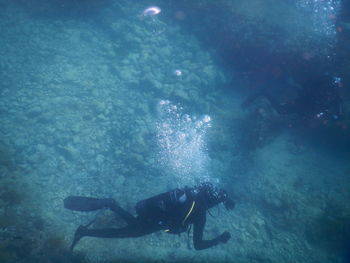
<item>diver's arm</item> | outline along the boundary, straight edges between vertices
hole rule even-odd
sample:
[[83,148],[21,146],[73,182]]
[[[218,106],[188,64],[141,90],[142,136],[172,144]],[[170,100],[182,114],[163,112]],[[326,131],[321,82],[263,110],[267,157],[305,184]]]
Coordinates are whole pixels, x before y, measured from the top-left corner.
[[194,229],[193,240],[194,248],[197,250],[201,250],[206,249],[219,244],[221,242],[226,243],[229,238],[230,238],[230,234],[227,232],[225,232],[221,235],[213,239],[209,240],[203,240],[203,233],[206,221],[206,212],[202,212],[197,216],[197,220],[194,221]]

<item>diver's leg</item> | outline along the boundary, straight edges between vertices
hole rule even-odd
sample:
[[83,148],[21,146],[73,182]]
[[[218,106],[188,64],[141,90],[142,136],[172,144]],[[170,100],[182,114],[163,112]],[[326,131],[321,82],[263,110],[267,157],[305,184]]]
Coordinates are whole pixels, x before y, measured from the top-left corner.
[[97,237],[108,238],[125,238],[138,237],[150,234],[154,232],[158,231],[158,229],[150,226],[142,225],[138,225],[134,224],[136,225],[128,225],[124,227],[116,229],[116,228],[94,229],[88,229],[86,228],[82,229],[80,234],[83,236]]
[[114,199],[110,198],[96,198],[76,196],[70,196],[64,199],[64,207],[71,210],[80,211],[86,211],[84,212],[92,211],[105,208],[108,208],[117,214],[122,218],[129,224],[134,224],[135,222],[135,217],[120,207]]
[[132,225],[138,223],[135,217],[128,212],[122,208],[113,200],[114,201],[108,208],[114,212],[127,222],[128,225]]
[[138,237],[153,233],[159,230],[158,228],[144,223],[139,220],[141,219],[135,219],[137,223],[129,225],[125,227],[117,229],[113,228],[97,229],[89,229],[85,226],[81,226],[76,230],[72,244],[69,250],[73,250],[78,241],[83,237],[88,236],[92,237],[113,238],[119,238]]

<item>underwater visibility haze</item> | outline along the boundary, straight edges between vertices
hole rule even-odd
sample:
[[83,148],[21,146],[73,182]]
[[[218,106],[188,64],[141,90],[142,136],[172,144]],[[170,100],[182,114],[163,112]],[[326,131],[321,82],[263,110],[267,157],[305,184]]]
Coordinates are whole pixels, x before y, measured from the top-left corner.
[[[47,262],[141,262],[340,263],[350,263],[350,3],[345,0],[140,0],[0,0],[0,262],[8,263]],[[171,211],[181,217],[180,235],[174,235],[159,222],[162,230],[132,238],[107,238],[84,236],[70,249],[75,234],[94,229],[113,229],[125,227],[128,216],[118,216],[119,206],[132,215],[144,213],[144,202],[138,202],[163,193],[172,193],[177,206],[201,192],[195,186],[209,184],[223,190],[216,192],[215,200],[219,200],[206,216],[203,240],[214,239],[215,246],[201,250],[197,242],[198,224],[191,228],[185,225],[196,217],[201,198],[192,200],[184,214]],[[92,197],[90,205],[73,209],[69,202],[76,197]],[[165,209],[163,200],[156,205]]]

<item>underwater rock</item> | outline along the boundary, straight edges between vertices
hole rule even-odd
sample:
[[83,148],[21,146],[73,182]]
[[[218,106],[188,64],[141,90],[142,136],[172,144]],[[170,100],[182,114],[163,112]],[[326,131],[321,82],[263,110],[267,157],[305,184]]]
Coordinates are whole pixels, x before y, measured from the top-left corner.
[[106,121],[109,119],[102,114],[99,114],[97,117],[98,120],[101,121]]
[[56,147],[56,151],[57,151],[59,155],[63,156],[65,160],[71,162],[75,162],[73,161],[77,158],[75,158],[75,154],[72,149],[68,148],[69,147],[58,146]]
[[143,165],[144,161],[144,159],[142,155],[140,154],[131,152],[130,154],[129,152],[129,160],[134,163],[139,165]]
[[211,80],[215,79],[217,74],[214,66],[205,66],[203,69],[203,73],[204,73],[207,79],[211,79]]
[[326,200],[326,205],[325,209],[314,218],[314,220],[310,221],[305,233],[307,239],[314,244],[322,247],[325,249],[338,253],[346,250],[349,243],[350,235],[350,209],[348,205],[344,205],[340,202],[333,200]]
[[167,46],[162,48],[161,47],[158,51],[160,55],[161,53],[161,56],[165,58],[166,57],[168,57],[172,55],[173,53],[171,47],[172,46]]
[[3,262],[16,262],[17,258],[16,254],[15,252],[8,249],[8,241],[1,241],[0,244],[0,261]]
[[49,115],[47,113],[46,116],[40,116],[40,118],[36,121],[40,124],[47,125],[52,123],[53,121]]
[[39,106],[35,106],[37,107],[34,107],[28,110],[26,114],[26,117],[30,119],[36,118],[39,117],[42,112],[41,108]]
[[96,161],[99,166],[101,166],[104,162],[105,158],[102,154],[98,154],[96,157]]
[[215,105],[217,104],[217,98],[216,100],[217,94],[215,93],[210,93],[212,94],[208,94],[204,97],[206,98],[204,99],[206,103],[209,103]]
[[170,97],[170,93],[171,95],[174,89],[175,89],[174,85],[167,84],[163,84],[162,93],[163,91],[164,96],[169,97]]
[[186,82],[191,83],[191,86],[194,86],[199,87],[202,83],[201,78],[195,74],[190,74],[186,76],[185,79]]
[[[14,218],[12,218],[8,216],[3,215],[1,216],[0,217],[0,228],[3,229],[10,227],[14,225],[15,225],[15,223]],[[2,211],[0,211],[0,212],[4,212]],[[2,203],[1,205],[3,205]]]
[[133,139],[132,143],[133,147],[133,151],[140,154],[146,152],[147,152],[148,147],[147,147],[146,143],[142,134],[137,134]]
[[120,186],[124,185],[125,180],[126,180],[124,176],[122,175],[119,175],[115,176],[115,179],[116,185]]
[[159,92],[162,88],[162,83],[158,81],[154,75],[150,73],[148,73],[147,75],[146,73],[144,80],[143,79],[143,84],[145,84],[145,86],[143,88],[159,90]]
[[24,198],[22,194],[17,191],[13,190],[9,189],[11,190],[6,190],[0,193],[0,199],[5,203],[10,206],[18,205],[21,204]]
[[118,74],[119,78],[123,81],[127,81],[132,80],[136,78],[134,72],[129,68],[125,68],[123,67],[118,69]]
[[36,230],[43,231],[45,226],[45,221],[43,219],[39,218],[38,218],[33,221],[33,225]]
[[189,96],[184,90],[180,89],[176,89],[173,91],[173,95],[177,97],[178,97],[178,99],[185,101],[183,102],[188,102],[190,101],[190,97]]

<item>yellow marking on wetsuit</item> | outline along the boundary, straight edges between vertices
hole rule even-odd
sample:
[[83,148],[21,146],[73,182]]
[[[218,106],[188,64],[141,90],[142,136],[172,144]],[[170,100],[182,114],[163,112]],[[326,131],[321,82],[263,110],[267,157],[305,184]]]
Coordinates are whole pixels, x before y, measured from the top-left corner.
[[185,222],[190,215],[194,207],[195,203],[195,200],[194,202],[193,200],[192,205],[189,211],[184,219],[182,223],[183,226]]
[[[182,222],[182,224],[183,226],[185,222],[190,215],[195,205],[195,201],[193,201],[190,209],[186,216]],[[172,230],[171,229],[168,229],[164,230],[164,232],[168,232]]]

